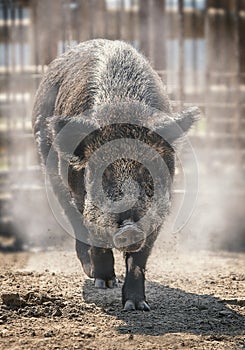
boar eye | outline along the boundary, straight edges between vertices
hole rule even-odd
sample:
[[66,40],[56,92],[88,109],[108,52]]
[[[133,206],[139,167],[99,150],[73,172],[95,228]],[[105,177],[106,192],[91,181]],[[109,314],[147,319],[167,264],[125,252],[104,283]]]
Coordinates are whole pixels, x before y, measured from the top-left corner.
[[143,165],[141,165],[139,169],[139,174],[143,176],[147,176],[150,175],[149,170]]
[[110,184],[114,183],[114,179],[115,181],[112,169],[108,168],[106,168],[103,173],[102,178],[102,182],[103,184],[107,184],[110,183]]
[[103,177],[107,179],[110,179],[111,175],[111,173],[109,169],[107,168],[106,168],[103,173]]
[[145,167],[143,164],[139,163],[139,174],[142,175],[144,174],[146,168]]

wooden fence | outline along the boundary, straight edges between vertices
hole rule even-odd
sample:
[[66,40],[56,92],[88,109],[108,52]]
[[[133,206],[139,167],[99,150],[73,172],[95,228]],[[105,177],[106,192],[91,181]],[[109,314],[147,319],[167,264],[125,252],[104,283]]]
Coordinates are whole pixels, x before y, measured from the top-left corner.
[[[31,111],[33,98],[43,72],[50,61],[69,47],[79,42],[93,38],[121,39],[129,42],[147,56],[166,84],[174,109],[178,110],[187,105],[199,105],[205,116],[192,133],[192,141],[198,150],[201,173],[214,172],[219,176],[230,169],[239,169],[239,176],[236,184],[238,193],[244,192],[245,156],[245,0],[67,0],[1,0],[0,5],[0,193],[1,224],[15,220],[9,214],[16,199],[16,192],[24,194],[34,191],[43,191],[40,179],[40,171],[36,157],[31,130]],[[38,182],[29,184],[29,177],[36,178]]]

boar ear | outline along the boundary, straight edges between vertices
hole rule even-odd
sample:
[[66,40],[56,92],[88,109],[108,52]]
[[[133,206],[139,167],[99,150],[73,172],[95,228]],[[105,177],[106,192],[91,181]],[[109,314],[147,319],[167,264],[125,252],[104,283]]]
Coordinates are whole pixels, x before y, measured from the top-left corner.
[[84,115],[80,116],[76,116],[72,117],[66,116],[54,116],[50,118],[48,123],[49,125],[49,129],[51,133],[53,140],[59,134],[62,129],[66,126],[68,131],[72,133],[72,135],[83,134],[88,133],[99,127],[99,125],[98,125],[92,121],[91,117]]
[[177,114],[174,114],[166,119],[161,124],[155,125],[155,130],[174,148],[181,142],[194,123],[200,119],[200,110],[196,107],[190,107]]
[[52,143],[54,148],[62,158],[70,159],[74,155],[74,151],[75,151],[79,144],[84,138],[95,130],[99,128],[99,125],[95,122],[93,122],[91,116],[82,115],[80,116],[69,117],[63,116],[54,116],[49,120],[48,124],[50,135],[50,139]]
[[[93,122],[91,116],[87,115],[81,115],[72,117],[62,116],[56,116],[50,117],[48,121],[48,125],[50,136],[51,141],[54,153],[51,152],[51,154],[56,154],[58,160],[58,164],[59,174],[64,182],[68,187],[67,171],[70,167],[74,170],[79,171],[84,169],[83,154],[76,154],[76,151],[79,147],[80,142],[88,135],[99,128],[97,124]],[[52,162],[52,158],[50,158],[50,162]]]

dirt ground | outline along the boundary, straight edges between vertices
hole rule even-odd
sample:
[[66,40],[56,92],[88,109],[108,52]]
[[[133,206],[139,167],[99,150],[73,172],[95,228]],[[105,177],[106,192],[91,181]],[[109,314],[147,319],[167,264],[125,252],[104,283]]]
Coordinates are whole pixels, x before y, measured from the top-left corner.
[[166,246],[157,243],[148,262],[146,289],[147,298],[152,310],[148,312],[135,311],[127,313],[121,309],[121,289],[125,272],[123,259],[120,253],[116,252],[116,270],[119,281],[119,287],[113,290],[95,290],[92,281],[85,276],[73,250],[0,254],[0,349],[111,349],[221,349],[245,350],[245,253],[213,252],[182,252],[178,251],[166,252]]

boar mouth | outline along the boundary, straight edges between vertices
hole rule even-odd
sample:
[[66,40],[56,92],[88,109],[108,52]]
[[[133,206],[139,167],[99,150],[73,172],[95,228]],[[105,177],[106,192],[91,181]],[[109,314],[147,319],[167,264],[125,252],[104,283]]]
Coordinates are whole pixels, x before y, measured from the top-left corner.
[[139,251],[142,247],[145,241],[145,235],[143,231],[137,227],[134,223],[126,221],[123,224],[118,231],[113,237],[113,240],[115,248],[121,251],[128,252],[135,252]]

